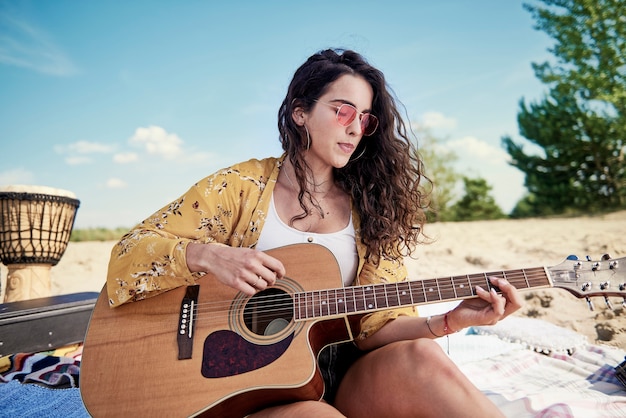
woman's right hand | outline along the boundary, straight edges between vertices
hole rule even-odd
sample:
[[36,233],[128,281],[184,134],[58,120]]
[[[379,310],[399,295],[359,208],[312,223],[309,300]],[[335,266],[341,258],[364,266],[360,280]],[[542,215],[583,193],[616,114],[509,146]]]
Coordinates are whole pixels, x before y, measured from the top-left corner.
[[249,295],[253,295],[259,291],[275,284],[276,280],[282,278],[285,274],[285,269],[281,261],[261,251],[249,248],[233,247],[215,244],[189,243],[186,252],[187,266],[191,272],[204,272],[212,274],[217,280],[224,284]]

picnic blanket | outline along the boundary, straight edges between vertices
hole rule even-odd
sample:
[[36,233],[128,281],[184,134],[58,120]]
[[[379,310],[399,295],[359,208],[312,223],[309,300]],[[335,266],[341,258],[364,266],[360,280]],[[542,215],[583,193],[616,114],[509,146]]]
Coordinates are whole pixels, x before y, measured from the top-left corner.
[[524,418],[556,417],[563,418],[593,418],[626,417],[626,389],[616,377],[615,367],[624,360],[625,353],[621,350],[589,344],[577,348],[570,354],[555,351],[548,354],[529,349],[524,343],[506,342],[489,335],[475,335],[471,333],[461,336],[454,336],[449,343],[450,355],[460,368],[478,388],[490,398],[507,417]]
[[79,383],[80,361],[82,353],[82,344],[76,344],[47,352],[35,353],[17,353],[0,359],[0,406],[0,417],[21,417],[78,418],[89,417],[81,398],[79,390]]
[[[508,318],[494,327],[477,327],[438,340],[444,350],[448,352],[451,358],[479,389],[495,403],[508,418],[543,418],[552,417],[599,418],[626,417],[626,389],[616,377],[615,367],[624,360],[626,352],[620,349],[590,344],[578,334],[539,320],[521,320]],[[81,400],[79,389],[82,346],[73,346],[61,351],[30,354],[18,353],[0,360],[0,386],[0,417],[63,417],[80,418],[89,416]]]

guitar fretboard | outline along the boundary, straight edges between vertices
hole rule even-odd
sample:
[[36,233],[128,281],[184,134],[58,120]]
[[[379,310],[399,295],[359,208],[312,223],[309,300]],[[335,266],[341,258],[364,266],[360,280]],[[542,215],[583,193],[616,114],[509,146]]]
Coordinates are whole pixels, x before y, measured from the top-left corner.
[[472,274],[431,279],[382,284],[359,286],[294,293],[294,320],[304,320],[348,314],[365,313],[392,308],[412,306],[437,302],[458,300],[476,297],[475,287],[480,286],[488,290],[492,288],[498,289],[490,283],[489,276],[505,278],[518,289],[526,289],[540,287],[550,287],[550,281],[545,268],[540,267],[535,268]]

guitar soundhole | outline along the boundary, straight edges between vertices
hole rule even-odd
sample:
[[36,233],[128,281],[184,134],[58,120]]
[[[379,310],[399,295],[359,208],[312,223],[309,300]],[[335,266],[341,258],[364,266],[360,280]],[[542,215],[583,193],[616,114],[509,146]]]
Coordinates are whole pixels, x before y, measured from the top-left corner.
[[243,312],[243,317],[246,327],[253,333],[257,335],[270,336],[279,333],[289,325],[293,319],[293,301],[290,295],[284,291],[276,288],[270,288],[256,294],[247,302]]

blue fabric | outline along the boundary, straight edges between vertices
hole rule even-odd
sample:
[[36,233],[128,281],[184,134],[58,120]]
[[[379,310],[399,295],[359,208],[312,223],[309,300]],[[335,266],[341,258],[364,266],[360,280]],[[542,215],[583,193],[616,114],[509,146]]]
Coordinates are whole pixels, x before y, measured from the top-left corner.
[[35,384],[23,384],[16,380],[12,380],[7,383],[0,383],[0,417],[5,418],[37,418],[41,417],[50,418],[86,418],[90,417],[83,404],[79,388],[61,389],[51,389]]

